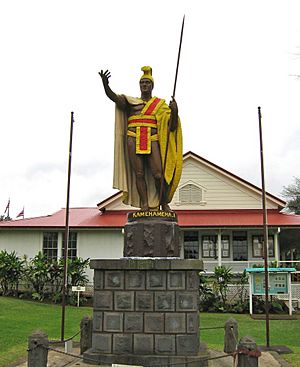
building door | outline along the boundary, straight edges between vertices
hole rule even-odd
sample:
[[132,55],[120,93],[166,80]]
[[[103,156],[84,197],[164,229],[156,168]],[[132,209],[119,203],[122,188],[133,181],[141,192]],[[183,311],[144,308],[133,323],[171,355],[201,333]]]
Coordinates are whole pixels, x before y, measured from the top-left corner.
[[247,261],[248,259],[248,249],[247,232],[241,231],[236,231],[238,232],[233,232],[233,260],[236,261]]

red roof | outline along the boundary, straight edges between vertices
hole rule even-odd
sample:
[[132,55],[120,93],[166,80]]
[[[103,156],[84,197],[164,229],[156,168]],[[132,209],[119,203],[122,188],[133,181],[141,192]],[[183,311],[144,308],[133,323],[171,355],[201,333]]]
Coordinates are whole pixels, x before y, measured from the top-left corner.
[[[48,227],[52,228],[63,227],[65,226],[66,210],[62,209],[50,215],[25,219],[0,222],[0,228],[3,227],[42,228]],[[97,208],[70,208],[69,223],[70,227],[88,227],[99,226],[97,219],[101,214]]]
[[[263,225],[263,214],[261,210],[242,209],[244,210],[208,210],[186,211],[179,211],[178,213],[179,225],[183,227],[240,227],[238,226],[246,227],[250,227]],[[276,210],[268,210],[267,221],[269,226],[300,226],[300,215],[294,215],[281,213]]]
[[[182,227],[249,227],[260,226],[263,222],[261,210],[242,209],[244,210],[187,210],[177,211],[179,225]],[[127,220],[127,211],[107,211],[102,213],[96,208],[70,208],[69,226],[73,228],[122,228],[125,224]],[[51,215],[33,218],[0,222],[0,228],[63,228],[65,225],[65,208]],[[276,210],[268,210],[268,226],[296,227],[300,227],[300,215],[296,215],[280,213]]]

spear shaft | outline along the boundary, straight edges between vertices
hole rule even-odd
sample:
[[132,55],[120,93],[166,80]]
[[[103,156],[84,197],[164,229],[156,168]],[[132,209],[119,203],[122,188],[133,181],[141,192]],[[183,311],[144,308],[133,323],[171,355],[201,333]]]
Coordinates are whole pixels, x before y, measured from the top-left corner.
[[[179,66],[181,51],[182,42],[183,36],[185,17],[185,14],[183,17],[181,30],[179,46],[177,61],[175,76],[172,98],[173,100],[175,97],[177,81]],[[167,135],[166,146],[165,154],[163,162],[163,173],[165,172],[167,159],[169,142],[170,132],[170,121],[169,123]],[[164,183],[164,173],[163,176],[161,180],[161,186],[160,191],[159,204],[162,204],[163,189]]]
[[177,79],[179,66],[181,51],[182,42],[183,34],[184,29],[185,15],[183,16],[182,25],[180,39],[179,46],[177,62],[176,69],[174,85],[172,97],[175,98],[176,87],[177,83]]

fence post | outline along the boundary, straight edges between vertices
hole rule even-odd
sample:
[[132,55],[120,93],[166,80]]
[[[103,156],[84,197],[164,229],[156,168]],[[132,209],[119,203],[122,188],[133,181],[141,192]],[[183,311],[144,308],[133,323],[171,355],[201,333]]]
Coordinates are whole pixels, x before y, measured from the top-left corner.
[[48,337],[43,331],[35,331],[29,336],[28,341],[28,367],[47,367],[48,348],[49,344]]
[[238,336],[238,325],[237,321],[233,318],[231,318],[226,321],[224,328],[225,329],[224,342],[224,352],[227,353],[232,353],[236,351]]
[[238,363],[237,367],[258,367],[258,358],[261,354],[262,353],[258,350],[257,345],[254,339],[250,337],[247,336],[242,338],[241,339],[238,345]]
[[92,347],[92,325],[93,321],[90,317],[86,316],[84,316],[81,321],[80,324],[80,331],[81,329],[80,338],[80,354],[83,354],[84,352]]

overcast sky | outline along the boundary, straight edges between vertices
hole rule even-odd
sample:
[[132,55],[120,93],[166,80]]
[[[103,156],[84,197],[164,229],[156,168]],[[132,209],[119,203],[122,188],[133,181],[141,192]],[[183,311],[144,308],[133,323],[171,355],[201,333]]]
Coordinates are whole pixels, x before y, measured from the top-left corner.
[[252,0],[169,1],[79,0],[2,0],[0,4],[0,120],[1,126],[0,215],[4,212],[9,197],[11,201],[10,214],[14,218],[25,205],[25,217],[50,214],[66,206],[68,150],[69,144],[70,114],[74,110],[75,122],[74,126],[71,194],[70,203],[72,207],[93,206],[115,192],[112,188],[112,173],[114,104],[106,98],[98,71],[108,68],[111,72],[110,86],[117,93],[139,96],[140,67],[146,65],[152,66],[155,83],[154,94],[169,101],[172,94],[182,16],[186,15],[180,66],[176,94],[184,135],[184,152],[191,151],[260,187],[259,137],[257,107],[262,107],[266,185],[266,190],[279,197],[283,187],[293,182],[293,176],[299,176],[300,148],[300,79],[292,75],[300,74],[300,5],[300,1]]

